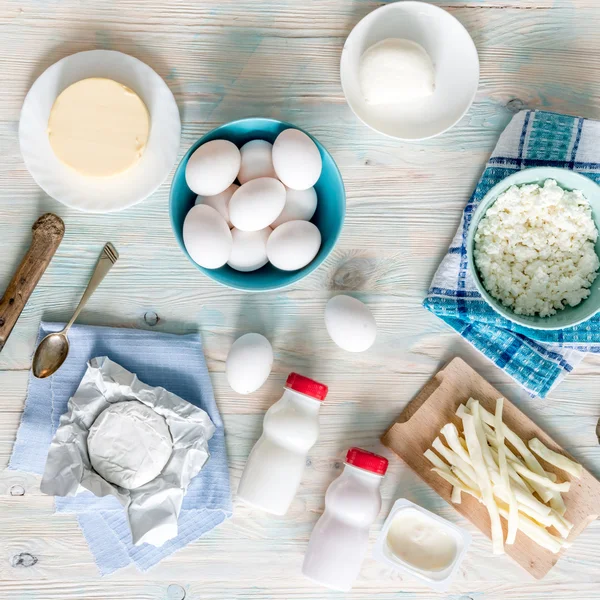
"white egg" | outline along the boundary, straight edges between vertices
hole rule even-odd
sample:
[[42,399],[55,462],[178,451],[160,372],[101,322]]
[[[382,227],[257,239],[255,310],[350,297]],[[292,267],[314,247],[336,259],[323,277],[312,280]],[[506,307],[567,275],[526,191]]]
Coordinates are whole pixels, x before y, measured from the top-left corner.
[[241,164],[238,176],[239,183],[243,184],[250,180],[262,177],[267,177],[276,178],[275,172],[272,159],[272,144],[264,140],[257,139],[249,142],[240,148],[241,160]]
[[325,311],[325,323],[327,331],[332,340],[341,348],[350,352],[362,352],[371,347],[375,340],[377,331],[376,321],[368,307],[357,299],[346,295],[338,295],[328,301]]
[[316,210],[317,204],[317,195],[315,189],[312,187],[305,190],[294,190],[290,188],[286,188],[286,202],[283,210],[270,227],[275,228],[286,222],[294,220],[304,220],[309,221],[313,216]]
[[232,230],[233,246],[231,254],[227,264],[233,269],[244,272],[248,272],[256,270],[265,265],[268,261],[266,249],[267,240],[273,230],[269,227],[258,231],[243,231],[235,228]]
[[301,269],[312,261],[317,254],[321,245],[321,235],[319,229],[312,223],[307,221],[295,220],[283,224],[276,228],[270,236],[267,242],[267,255],[270,262],[276,267],[282,270],[289,271]]
[[284,185],[276,179],[263,177],[254,179],[242,185],[233,195],[229,204],[229,214],[233,226],[243,231],[258,231],[270,225],[281,213],[285,204],[286,194]]
[[196,205],[205,204],[217,210],[226,221],[229,227],[232,227],[229,216],[229,202],[234,192],[240,187],[236,184],[231,184],[226,190],[219,194],[212,196],[206,196],[198,195],[195,202]]
[[235,180],[240,169],[241,157],[239,149],[231,142],[224,140],[213,140],[202,145],[192,154],[187,163],[185,175],[188,186],[194,193],[204,196],[213,196],[224,192]]
[[231,254],[233,244],[231,231],[224,218],[213,208],[204,204],[193,207],[186,216],[183,227],[183,240],[188,253],[193,260],[202,267],[212,269],[221,267],[228,261]]
[[272,151],[274,168],[278,177],[287,187],[297,190],[305,190],[315,185],[320,176],[322,168],[322,161],[319,150],[310,137],[301,131],[294,129],[286,129],[275,140]]
[[271,345],[265,337],[256,333],[247,333],[239,338],[233,343],[226,360],[226,377],[232,389],[241,394],[249,394],[260,388],[266,381],[271,371],[273,363],[273,353]]

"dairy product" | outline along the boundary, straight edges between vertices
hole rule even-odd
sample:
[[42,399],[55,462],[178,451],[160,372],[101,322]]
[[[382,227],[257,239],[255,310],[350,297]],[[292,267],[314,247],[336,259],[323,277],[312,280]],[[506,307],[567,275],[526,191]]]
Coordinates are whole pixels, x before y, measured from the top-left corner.
[[96,472],[107,481],[126,489],[135,489],[149,482],[158,476],[171,456],[173,448],[172,437],[165,419],[150,407],[137,401],[116,402],[108,407],[97,417],[89,431],[87,444],[90,461]]
[[347,453],[344,470],[340,476],[329,486],[325,498],[325,511],[313,529],[303,564],[302,571],[305,576],[322,585],[336,590],[349,591],[360,570],[368,546],[369,530],[381,508],[380,485],[388,465],[388,459],[358,448],[350,448]]
[[265,416],[263,426],[263,432],[250,454],[238,488],[238,499],[250,505],[276,515],[284,515],[291,504],[299,487],[306,463],[307,454],[317,440],[319,431],[319,409],[327,393],[327,386],[295,373],[291,373],[288,378],[282,398],[270,407]]
[[387,533],[386,541],[389,548],[393,554],[405,562],[418,569],[429,571],[439,571],[448,567],[455,559],[457,552],[457,546],[456,537],[438,522],[423,513],[413,509],[398,512],[392,521]]
[[368,104],[375,105],[389,104],[424,98],[433,94],[435,87],[435,69],[429,56],[421,45],[413,41],[405,39],[389,38],[381,41],[368,48],[361,58],[359,69],[359,83],[365,100]]
[[56,156],[65,164],[83,175],[102,177],[114,176],[127,170],[137,163],[145,150],[150,128],[148,110],[137,94],[129,88],[113,80],[102,78],[87,78],[70,85],[57,97],[50,114],[48,124],[49,142]]
[[474,239],[474,259],[485,289],[495,298],[519,315],[549,316],[568,306],[575,306],[590,295],[590,287],[597,277],[600,261],[594,249],[598,234],[589,203],[579,190],[567,191],[558,186],[555,180],[547,179],[543,185],[533,184],[512,187],[498,197],[479,222]]

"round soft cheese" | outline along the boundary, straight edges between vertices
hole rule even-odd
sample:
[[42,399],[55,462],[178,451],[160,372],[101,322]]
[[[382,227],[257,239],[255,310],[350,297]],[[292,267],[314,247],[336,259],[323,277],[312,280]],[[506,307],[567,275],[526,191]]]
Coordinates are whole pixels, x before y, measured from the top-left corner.
[[57,157],[65,164],[85,176],[104,177],[116,175],[129,169],[139,161],[145,149],[149,134],[149,115],[146,106],[136,93],[129,88],[113,80],[102,78],[89,78],[77,82],[66,88],[54,102],[48,122],[48,134],[51,147]]
[[106,481],[126,489],[136,489],[156,478],[161,472],[171,456],[173,445],[171,434],[165,419],[150,407],[135,400],[113,403],[97,417],[90,429],[87,442],[89,456],[93,469]]

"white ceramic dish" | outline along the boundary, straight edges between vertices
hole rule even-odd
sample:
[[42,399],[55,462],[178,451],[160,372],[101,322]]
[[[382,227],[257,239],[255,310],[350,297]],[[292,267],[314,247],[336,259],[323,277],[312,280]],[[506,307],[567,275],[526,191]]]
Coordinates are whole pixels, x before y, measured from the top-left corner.
[[[459,21],[443,9],[427,3],[411,1],[402,1],[380,7],[361,20],[354,28],[347,39],[341,57],[341,83],[347,102],[357,117],[365,124],[379,133],[401,140],[421,140],[436,136],[448,130],[463,117],[473,102],[479,82],[479,61],[475,46],[468,32]],[[372,106],[366,103],[361,92],[358,77],[360,58],[369,47],[387,38],[402,38],[411,40],[423,46],[433,61],[435,72],[435,91],[432,96],[400,104]]]
[[[19,127],[20,148],[26,165],[33,178],[46,193],[67,206],[88,212],[103,213],[121,210],[140,202],[151,194],[164,182],[175,162],[179,151],[181,128],[180,116],[173,94],[159,75],[140,60],[116,51],[95,50],[78,53],[64,58],[47,69],[35,82],[27,94],[22,108]],[[133,89],[145,103],[150,113],[150,132],[147,146],[139,162],[133,167],[122,174],[106,178],[92,178],[83,176],[62,163],[55,155],[50,145],[47,133],[48,118],[55,99],[66,87],[82,79],[92,77],[110,78]]]
[[[377,561],[392,567],[400,572],[414,576],[427,584],[431,588],[441,592],[445,591],[449,586],[471,542],[471,535],[466,531],[433,513],[405,499],[401,498],[395,502],[385,522],[376,542],[373,552],[373,556]],[[392,522],[400,511],[418,511],[440,524],[447,532],[455,537],[457,548],[456,557],[448,567],[440,571],[427,571],[421,570],[404,561],[392,552],[387,543],[387,535]]]

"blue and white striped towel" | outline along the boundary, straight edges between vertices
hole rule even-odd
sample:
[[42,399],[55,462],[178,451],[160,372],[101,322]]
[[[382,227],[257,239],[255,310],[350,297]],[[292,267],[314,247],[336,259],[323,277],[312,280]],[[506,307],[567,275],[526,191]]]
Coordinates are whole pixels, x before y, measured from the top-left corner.
[[518,170],[539,166],[551,166],[575,170],[600,184],[600,122],[542,111],[522,111],[514,116],[500,138],[481,178],[463,213],[460,226],[445,257],[437,270],[423,305],[443,320],[492,361],[516,380],[533,396],[545,397],[556,384],[582,360],[586,352],[600,353],[600,315],[578,326],[558,331],[537,331],[517,325],[495,313],[480,296],[468,271],[466,248],[466,239],[471,216],[487,191],[504,178]]
[[[184,498],[178,522],[179,535],[159,548],[146,544],[134,547],[123,509],[114,496],[99,498],[87,491],[72,497],[56,498],[56,512],[77,514],[78,521],[102,576],[133,563],[144,572],[164,558],[202,536],[231,516],[232,510],[223,423],[216,405],[199,334],[174,335],[142,330],[74,325],[70,331],[70,353],[65,363],[55,375],[46,379],[37,379],[30,374],[24,412],[8,468],[42,474],[50,444],[69,399],[75,392],[91,357],[107,356],[138,376],[147,385],[163,387],[206,411],[215,425],[215,433],[209,444],[211,457],[198,476],[193,479]],[[41,322],[38,341],[48,333],[62,329],[62,324]]]

